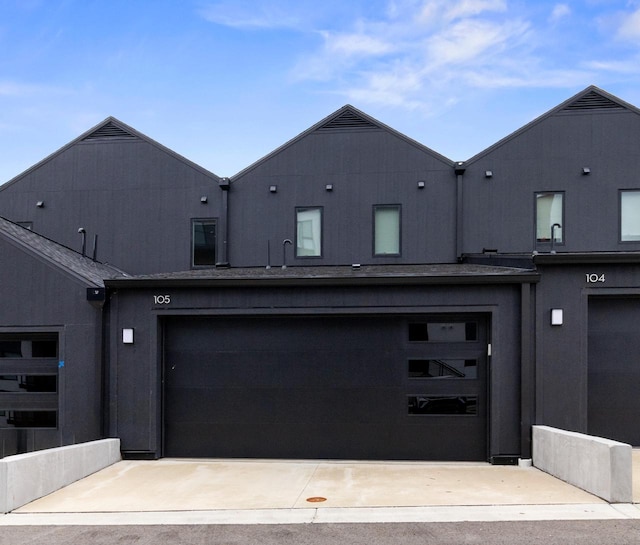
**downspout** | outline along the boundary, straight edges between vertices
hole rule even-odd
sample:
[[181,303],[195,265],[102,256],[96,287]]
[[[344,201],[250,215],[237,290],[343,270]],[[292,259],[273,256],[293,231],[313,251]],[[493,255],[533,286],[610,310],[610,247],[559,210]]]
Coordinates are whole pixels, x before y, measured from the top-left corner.
[[222,191],[222,206],[218,229],[220,238],[219,237],[220,243],[218,244],[219,254],[219,258],[216,263],[215,267],[226,268],[230,267],[228,256],[228,227],[229,223],[228,210],[228,198],[230,187],[230,179],[225,177],[219,180],[219,186]]
[[463,245],[464,241],[463,230],[463,218],[464,220],[463,211],[463,177],[466,169],[465,162],[456,162],[454,169],[457,178],[456,189],[456,256],[459,263],[462,259]]
[[536,384],[534,344],[535,334],[535,323],[533,311],[534,299],[534,289],[533,284],[525,283],[521,285],[521,356],[520,399],[521,403],[520,434],[520,458],[525,459],[532,459],[532,426],[536,423],[535,408],[535,400]]

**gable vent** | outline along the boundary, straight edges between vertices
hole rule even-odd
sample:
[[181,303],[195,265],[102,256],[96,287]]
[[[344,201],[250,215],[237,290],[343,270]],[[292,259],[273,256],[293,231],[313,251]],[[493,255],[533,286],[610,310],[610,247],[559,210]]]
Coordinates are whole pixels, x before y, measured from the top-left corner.
[[111,139],[137,139],[138,137],[127,131],[119,127],[112,122],[108,122],[108,123],[94,131],[83,139],[83,141],[87,141]]
[[577,111],[601,109],[624,109],[623,106],[605,97],[594,91],[591,91],[574,101],[564,108],[564,111]]
[[329,130],[354,129],[374,129],[379,128],[375,124],[354,113],[353,111],[347,110],[338,116],[332,119],[317,129],[320,131]]

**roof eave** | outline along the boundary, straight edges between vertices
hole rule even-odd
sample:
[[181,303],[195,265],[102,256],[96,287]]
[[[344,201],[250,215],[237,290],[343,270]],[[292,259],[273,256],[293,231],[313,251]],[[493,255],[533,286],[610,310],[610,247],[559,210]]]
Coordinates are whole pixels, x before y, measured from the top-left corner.
[[538,283],[541,275],[533,271],[508,274],[488,274],[405,276],[365,276],[343,277],[281,277],[259,278],[119,278],[105,280],[105,286],[109,288],[145,288],[174,287],[178,288],[231,287],[326,286],[363,286],[412,285],[477,285]]
[[587,252],[583,253],[567,253],[545,254],[538,254],[533,256],[534,263],[537,265],[556,265],[579,264],[636,264],[640,263],[640,252],[604,252],[600,253]]

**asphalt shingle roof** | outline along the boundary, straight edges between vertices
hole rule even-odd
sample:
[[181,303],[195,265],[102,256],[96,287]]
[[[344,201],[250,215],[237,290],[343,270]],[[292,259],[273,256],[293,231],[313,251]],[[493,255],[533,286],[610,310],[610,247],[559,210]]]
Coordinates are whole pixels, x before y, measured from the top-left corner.
[[201,269],[150,275],[140,275],[114,279],[113,284],[120,286],[147,286],[167,284],[202,285],[253,285],[299,283],[307,285],[352,283],[356,284],[415,283],[477,283],[537,281],[537,273],[530,269],[470,264],[424,264],[422,265],[372,265],[350,266],[289,266],[285,268],[279,266],[267,267]]
[[0,216],[0,236],[17,246],[70,274],[79,280],[98,287],[104,287],[104,280],[107,279],[127,276],[124,272],[110,265],[101,263],[84,256],[77,252],[4,218]]

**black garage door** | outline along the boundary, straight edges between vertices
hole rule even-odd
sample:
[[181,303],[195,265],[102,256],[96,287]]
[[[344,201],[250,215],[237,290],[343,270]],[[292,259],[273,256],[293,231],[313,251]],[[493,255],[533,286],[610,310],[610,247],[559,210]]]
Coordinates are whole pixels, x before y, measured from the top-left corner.
[[171,317],[164,321],[164,455],[180,457],[215,457],[472,460],[486,460],[486,325],[482,316],[373,317]]
[[588,371],[588,433],[628,443],[634,446],[640,446],[640,298],[591,298],[589,304]]

